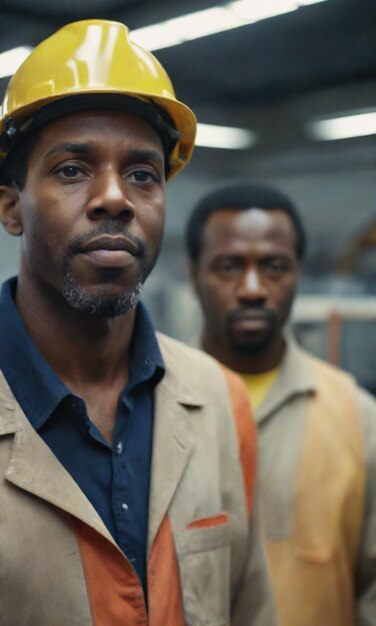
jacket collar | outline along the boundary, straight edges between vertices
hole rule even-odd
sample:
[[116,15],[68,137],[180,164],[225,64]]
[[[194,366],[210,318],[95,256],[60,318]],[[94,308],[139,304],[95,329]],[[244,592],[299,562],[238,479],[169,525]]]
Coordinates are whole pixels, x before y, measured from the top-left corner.
[[14,433],[21,428],[18,411],[18,405],[1,371],[0,374],[0,436]]
[[[161,333],[156,333],[163,360],[166,364],[166,373],[162,382],[160,385],[180,403],[184,405],[199,406],[205,404],[206,398],[202,389],[197,386],[197,374],[192,366],[192,362],[187,355],[192,347],[187,346]],[[179,354],[182,358],[177,358]]]
[[155,400],[154,427],[149,512],[148,550],[150,550],[154,539],[171,502],[194,449],[195,440],[191,420],[191,410],[200,408],[205,402],[204,393],[197,388],[197,374],[186,352],[191,349],[181,345],[177,342],[158,333],[158,340],[166,368],[165,376],[156,389]]
[[73,479],[56,458],[48,446],[36,432],[16,401],[2,373],[0,371],[0,436],[14,434],[12,449],[5,476],[6,480],[24,490],[51,503],[67,513],[77,517],[92,527],[114,544],[113,539],[97,513]]
[[[280,365],[280,372],[275,382],[262,403],[255,412],[256,423],[260,423],[270,415],[282,405],[295,396],[315,393],[317,384],[308,361],[304,350],[298,346],[291,330],[285,331],[285,350]],[[196,335],[189,344],[202,350],[202,342],[200,336]]]
[[292,398],[301,395],[307,395],[315,393],[317,387],[317,383],[304,351],[297,344],[291,333],[287,333],[285,338],[286,344],[285,351],[280,366],[280,371],[277,379],[264,400],[256,412],[256,420],[259,424]]

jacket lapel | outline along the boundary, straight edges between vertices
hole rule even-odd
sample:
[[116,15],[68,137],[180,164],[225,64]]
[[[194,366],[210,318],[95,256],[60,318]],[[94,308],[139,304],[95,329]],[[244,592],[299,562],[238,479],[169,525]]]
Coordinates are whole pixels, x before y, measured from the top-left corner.
[[203,400],[190,390],[189,381],[189,372],[182,366],[178,356],[168,349],[168,339],[158,335],[158,337],[166,368],[165,376],[156,391],[155,402],[153,447],[149,509],[148,551],[150,551],[152,544],[188,463],[195,444],[194,435],[190,424],[191,414],[190,407],[202,406]]
[[7,481],[28,492],[52,504],[62,510],[77,517],[97,531],[113,543],[113,539],[93,507],[71,476],[64,468],[49,448],[33,428],[16,401],[1,372],[0,375],[0,442],[2,435],[15,433],[11,453],[5,475]]

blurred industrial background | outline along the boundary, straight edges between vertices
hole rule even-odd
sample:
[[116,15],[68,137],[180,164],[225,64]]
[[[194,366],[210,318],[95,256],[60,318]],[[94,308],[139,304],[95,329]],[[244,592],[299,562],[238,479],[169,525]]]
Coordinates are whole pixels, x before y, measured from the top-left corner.
[[[183,243],[184,226],[191,208],[201,195],[223,181],[246,177],[276,185],[289,194],[300,209],[309,234],[309,246],[293,320],[300,340],[314,352],[352,371],[365,386],[376,391],[376,73],[376,2],[371,0],[241,0],[230,2],[195,0],[15,0],[0,0],[0,90],[2,98],[9,76],[5,65],[16,61],[6,51],[33,46],[64,24],[76,20],[95,17],[115,19],[128,25],[136,40],[153,50],[172,78],[178,97],[195,111],[201,125],[198,145],[188,168],[169,184],[167,225],[162,254],[157,268],[147,284],[144,297],[151,310],[157,327],[176,337],[188,340],[199,328],[198,309],[187,281]],[[18,261],[18,241],[0,232],[0,279],[16,273]],[[206,128],[204,124],[241,129],[236,135],[222,138],[221,129]],[[207,147],[209,143],[220,143],[221,147]]]

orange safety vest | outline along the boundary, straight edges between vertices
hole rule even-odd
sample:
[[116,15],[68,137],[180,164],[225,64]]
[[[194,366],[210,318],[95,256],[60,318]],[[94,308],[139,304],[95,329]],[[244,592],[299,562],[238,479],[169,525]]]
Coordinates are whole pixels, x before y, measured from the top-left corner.
[[272,580],[279,617],[283,626],[354,626],[354,575],[361,529],[366,478],[363,435],[356,405],[356,387],[349,376],[310,358],[310,362],[317,381],[317,393],[306,399],[308,411],[306,428],[298,467],[294,506],[294,530],[291,536],[281,539],[268,539],[267,549]]

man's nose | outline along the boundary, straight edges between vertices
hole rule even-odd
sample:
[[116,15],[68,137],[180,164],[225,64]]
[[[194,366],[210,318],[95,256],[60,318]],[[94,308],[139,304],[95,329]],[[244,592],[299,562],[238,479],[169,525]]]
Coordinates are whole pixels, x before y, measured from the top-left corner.
[[102,219],[106,217],[121,219],[125,221],[129,221],[134,218],[135,210],[127,184],[117,172],[111,170],[107,170],[96,176],[90,191],[90,197],[86,206],[86,212],[90,219]]
[[260,273],[255,267],[243,272],[240,280],[237,292],[237,296],[240,301],[254,302],[263,301],[268,297],[267,289]]

